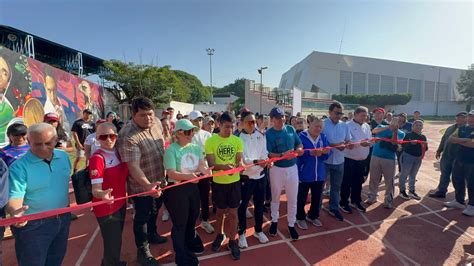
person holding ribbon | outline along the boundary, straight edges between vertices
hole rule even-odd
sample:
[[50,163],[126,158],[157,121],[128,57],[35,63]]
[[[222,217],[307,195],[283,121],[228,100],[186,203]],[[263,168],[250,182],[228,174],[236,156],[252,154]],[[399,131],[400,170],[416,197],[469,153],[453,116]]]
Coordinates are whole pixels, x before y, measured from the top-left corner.
[[[164,190],[164,203],[170,215],[173,225],[171,232],[171,237],[173,241],[173,248],[175,252],[175,263],[178,265],[198,265],[199,261],[195,255],[204,253],[203,243],[195,229],[196,221],[199,215],[200,199],[200,195],[198,184],[199,180],[193,180],[202,175],[210,175],[211,171],[206,165],[202,148],[199,145],[192,143],[195,126],[187,119],[181,119],[176,122],[173,133],[175,137],[176,141],[169,146],[164,155],[164,164],[168,177],[169,185],[178,185]],[[194,181],[181,184],[180,183],[190,180]]]
[[380,183],[382,174],[385,180],[385,194],[384,207],[388,209],[392,208],[393,197],[394,193],[394,180],[396,164],[396,152],[398,148],[399,139],[401,140],[405,137],[405,133],[399,129],[399,124],[398,117],[394,117],[389,126],[379,125],[371,132],[380,140],[373,147],[372,157],[370,162],[369,189],[368,198],[366,203],[370,205],[377,201],[378,187]]
[[126,163],[122,163],[115,148],[117,137],[117,131],[115,126],[111,122],[106,122],[101,124],[97,127],[96,136],[100,146],[89,159],[89,172],[92,186],[93,202],[104,200],[111,201],[109,204],[94,206],[93,210],[99,224],[103,240],[103,253],[102,266],[115,266],[126,265],[126,262],[120,261],[122,239],[122,235],[126,212],[126,205],[124,200],[113,201],[116,198],[126,197],[126,181],[128,174],[128,168]]
[[[399,182],[400,192],[400,197],[404,199],[411,199],[420,200],[421,198],[416,194],[415,188],[416,176],[421,165],[423,157],[428,148],[427,140],[426,136],[422,134],[423,124],[423,120],[415,120],[412,124],[412,132],[405,135],[404,139],[405,143],[402,144],[403,148],[401,155],[400,161],[401,165],[401,170]],[[406,180],[409,176],[409,194],[406,193]]]
[[[45,123],[33,124],[28,128],[27,137],[30,144],[30,149],[24,156],[17,160],[10,166],[9,185],[9,201],[7,205],[7,212],[13,217],[20,217],[26,214],[34,214],[53,210],[68,207],[69,203],[68,189],[71,166],[67,153],[62,150],[55,149],[57,142],[57,133],[52,125]],[[17,261],[20,266],[27,265],[61,265],[67,249],[70,222],[71,216],[70,212],[58,215],[19,223],[12,226],[12,231],[15,237],[15,245]]]

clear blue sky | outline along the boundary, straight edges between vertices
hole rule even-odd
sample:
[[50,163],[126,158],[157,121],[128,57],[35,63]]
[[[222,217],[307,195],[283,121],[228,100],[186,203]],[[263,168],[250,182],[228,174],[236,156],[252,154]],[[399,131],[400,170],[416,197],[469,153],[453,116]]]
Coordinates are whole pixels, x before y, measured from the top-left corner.
[[171,66],[194,74],[205,84],[209,84],[209,59],[204,50],[208,47],[214,48],[213,64],[214,86],[223,86],[240,77],[259,80],[256,69],[262,66],[269,66],[264,73],[264,83],[273,86],[278,86],[282,74],[313,51],[338,53],[345,20],[346,24],[341,53],[346,54],[460,68],[465,68],[474,62],[473,1],[366,1],[238,0],[152,1],[89,1],[44,0],[38,1],[0,0],[0,22],[105,59],[115,59],[139,62],[141,53],[142,62]]

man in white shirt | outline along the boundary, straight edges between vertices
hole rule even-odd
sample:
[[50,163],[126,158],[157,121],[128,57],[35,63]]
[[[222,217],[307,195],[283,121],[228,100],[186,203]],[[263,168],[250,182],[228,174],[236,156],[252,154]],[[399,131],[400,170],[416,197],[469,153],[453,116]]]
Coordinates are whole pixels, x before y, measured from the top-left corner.
[[260,243],[267,243],[269,240],[262,230],[265,189],[265,182],[264,161],[268,159],[268,154],[265,135],[258,131],[255,126],[256,122],[255,115],[251,112],[241,112],[241,121],[243,128],[239,135],[244,144],[243,160],[246,165],[257,164],[243,171],[241,175],[241,192],[242,194],[241,203],[238,209],[239,229],[239,248],[248,248],[245,233],[247,226],[247,222],[246,211],[251,197],[253,196],[255,225],[255,232],[253,235],[258,239]]
[[[204,179],[199,180],[198,187],[200,192],[201,210],[201,222],[200,227],[204,230],[209,234],[213,234],[214,230],[213,226],[208,222],[209,216],[209,199],[210,187],[211,187],[209,177]],[[192,143],[197,145],[201,147],[204,152],[204,145],[207,139],[211,137],[211,133],[208,132],[202,129],[203,122],[204,118],[200,111],[193,111],[189,114],[189,118],[193,124],[197,127],[194,129],[196,130],[192,140]]]
[[341,210],[346,213],[352,213],[352,209],[349,205],[349,198],[350,196],[352,206],[363,212],[367,211],[361,203],[361,195],[362,185],[364,181],[364,174],[366,163],[366,159],[369,155],[370,143],[372,135],[370,126],[365,122],[368,114],[368,110],[365,106],[360,106],[355,109],[353,119],[347,123],[352,142],[361,142],[358,144],[354,144],[353,149],[346,149],[344,152],[344,171],[343,180],[341,185],[340,206]]

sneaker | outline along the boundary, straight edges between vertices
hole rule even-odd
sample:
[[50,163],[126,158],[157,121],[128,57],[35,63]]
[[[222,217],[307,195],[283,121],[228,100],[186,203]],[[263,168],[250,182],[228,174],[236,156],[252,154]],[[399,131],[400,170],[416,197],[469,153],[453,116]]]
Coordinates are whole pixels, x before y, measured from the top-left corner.
[[159,265],[158,262],[151,253],[148,246],[147,247],[139,248],[137,251],[137,261],[139,265],[143,265],[150,266],[154,265],[158,266]]
[[446,198],[446,194],[438,191],[433,192],[429,193],[429,195],[428,196],[432,198]]
[[207,221],[201,221],[200,227],[207,233],[210,234],[214,233],[214,229],[212,225]]
[[269,242],[269,240],[266,235],[262,232],[256,232],[252,235],[259,240],[259,242],[263,244]]
[[269,235],[272,236],[276,236],[277,234],[278,223],[276,222],[272,222],[269,229]]
[[231,253],[231,257],[235,260],[239,260],[240,258],[240,250],[235,240],[230,240],[229,239],[228,248]]
[[384,208],[387,209],[392,209],[393,207],[391,202],[385,202],[383,205]]
[[193,240],[188,244],[188,247],[190,251],[197,255],[200,255],[204,253],[205,249],[202,241],[200,237],[196,231],[195,232],[195,236]]
[[329,210],[329,214],[335,217],[337,220],[342,221],[344,220],[342,215],[341,214],[338,210]]
[[212,250],[216,252],[216,251],[220,251],[219,250],[226,239],[226,236],[223,234],[217,234],[216,238],[213,242],[212,245]]
[[289,233],[292,240],[294,241],[298,240],[299,236],[299,235],[294,226],[292,227],[293,226],[288,226]]
[[407,200],[411,199],[410,198],[410,196],[405,192],[407,191],[400,191],[400,192],[399,196],[404,199]]
[[314,225],[318,227],[322,226],[322,225],[321,221],[317,218],[313,219],[311,219],[308,217],[306,217],[306,221],[308,221],[312,223]]
[[352,208],[348,205],[342,205],[344,206],[340,206],[341,211],[345,212],[346,213],[351,214],[352,212]]
[[467,205],[467,207],[463,210],[462,214],[465,214],[463,215],[474,217],[474,205]]
[[248,219],[253,218],[253,216],[251,212],[250,212],[248,208],[246,211],[246,218]]
[[370,206],[371,205],[377,202],[375,201],[377,200],[367,199],[365,202],[366,204]]
[[362,212],[366,212],[366,208],[360,203],[352,203],[351,205],[359,211]]
[[305,220],[297,220],[296,223],[300,229],[307,230],[308,228],[307,224]]
[[167,238],[159,235],[160,234],[154,234],[149,236],[148,237],[148,242],[151,244],[162,244],[167,242]]
[[245,234],[241,234],[240,236],[239,234],[239,239],[238,244],[239,248],[243,249],[248,248],[248,245]]
[[409,191],[408,195],[411,199],[420,200],[421,198],[421,197],[417,195],[415,191]]
[[453,208],[464,209],[465,207],[465,205],[458,202],[459,201],[453,200],[452,201],[446,202],[445,201],[444,205],[449,208]]
[[165,222],[168,221],[170,217],[169,218],[169,213],[166,209],[163,211],[162,220],[163,221]]

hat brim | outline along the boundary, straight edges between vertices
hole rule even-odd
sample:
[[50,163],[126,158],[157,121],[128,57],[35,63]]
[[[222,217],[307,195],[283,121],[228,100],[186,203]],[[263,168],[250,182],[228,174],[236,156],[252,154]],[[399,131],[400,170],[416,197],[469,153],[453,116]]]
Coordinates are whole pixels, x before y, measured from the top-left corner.
[[183,131],[190,130],[198,127],[193,125],[192,126],[190,125],[186,125],[178,128],[175,128],[173,132],[176,132],[180,130],[185,130]]

